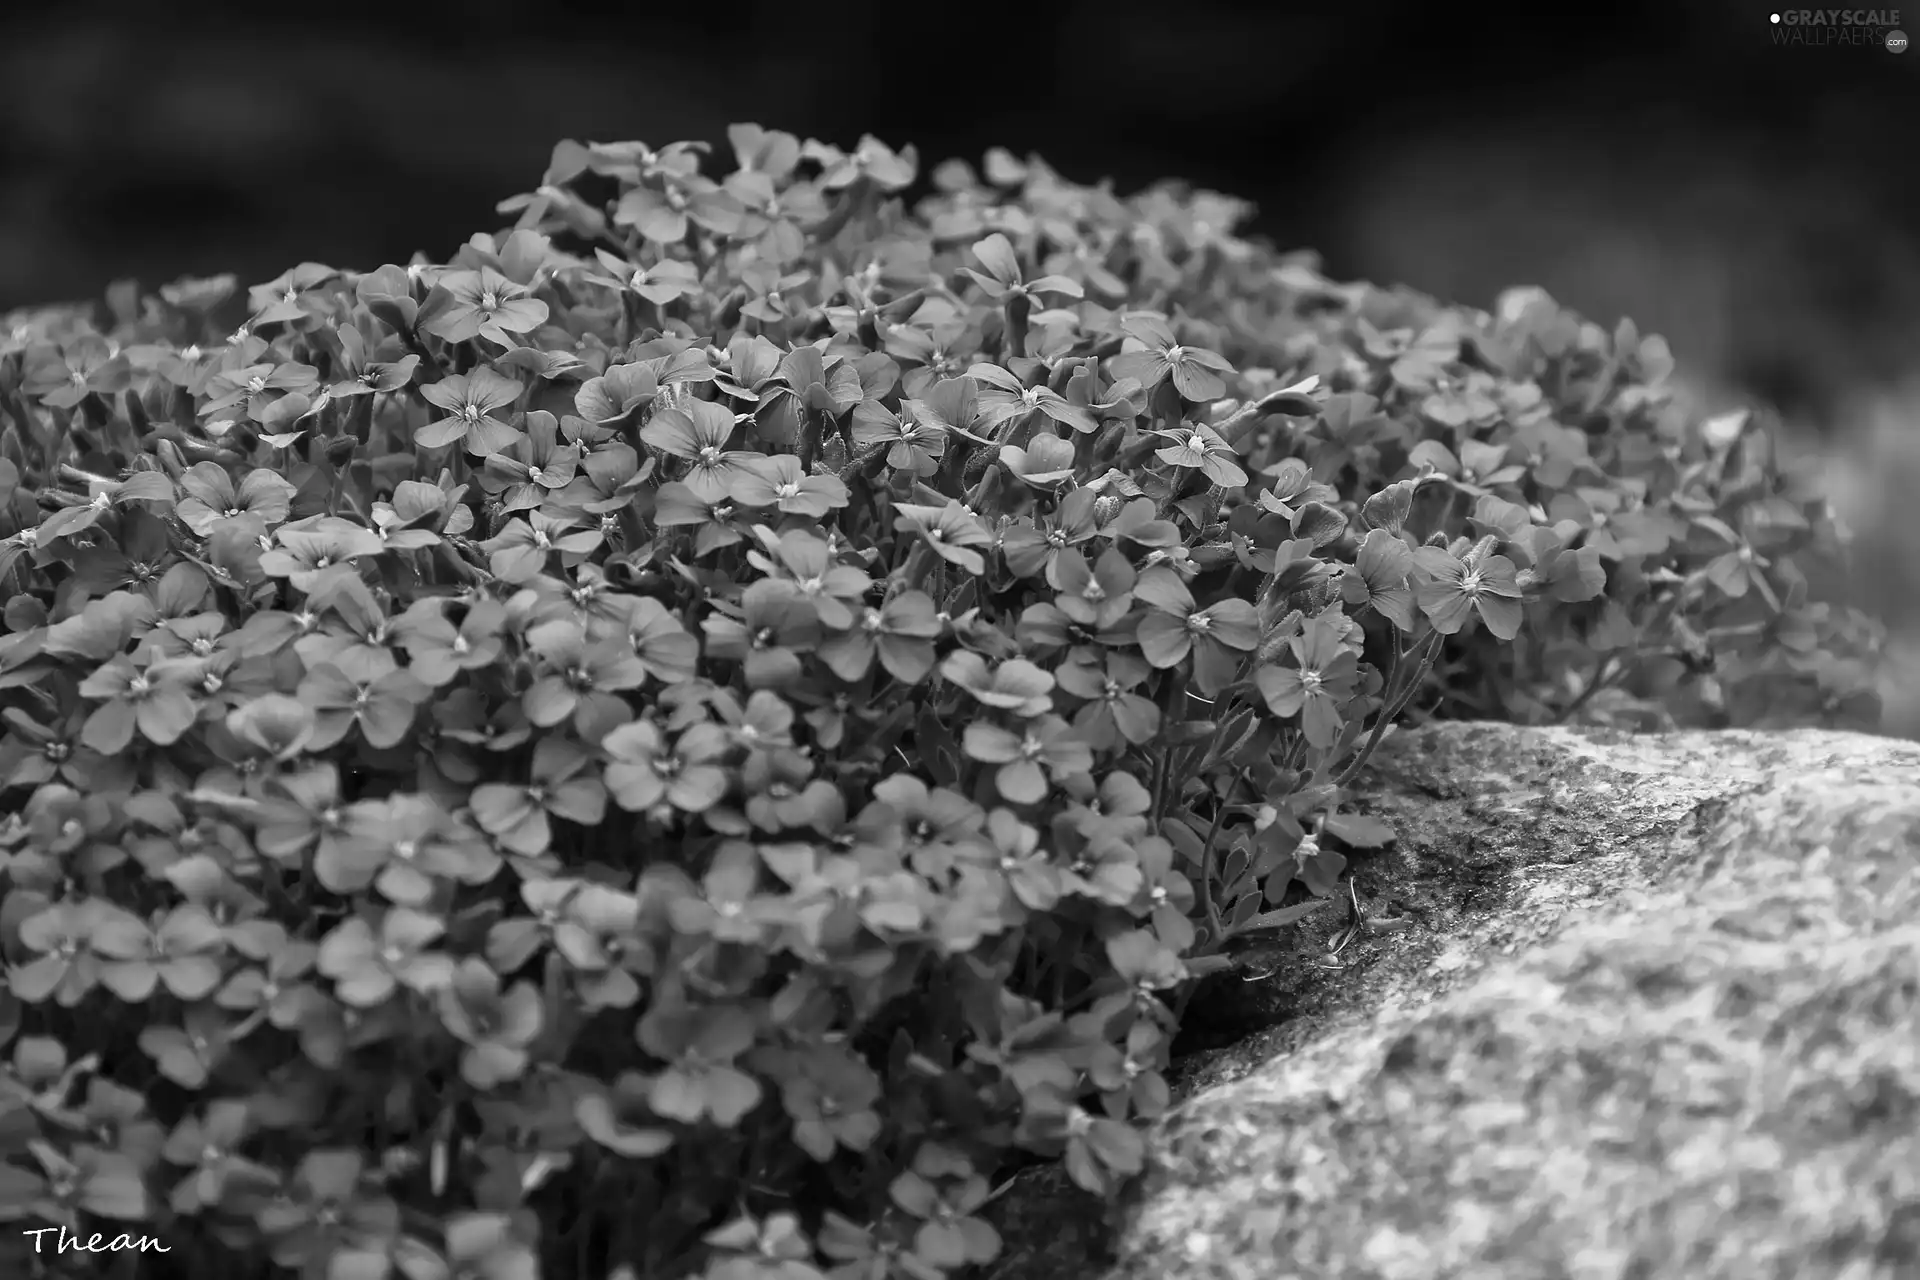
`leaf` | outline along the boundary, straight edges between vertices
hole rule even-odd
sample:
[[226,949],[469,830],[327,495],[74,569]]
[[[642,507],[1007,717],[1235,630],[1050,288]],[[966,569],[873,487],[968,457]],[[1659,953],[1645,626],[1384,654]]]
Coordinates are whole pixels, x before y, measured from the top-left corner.
[[917,753],[936,785],[951,787],[957,785],[965,759],[959,743],[941,718],[929,707],[923,707],[916,721],[914,745]]
[[1228,852],[1221,865],[1219,876],[1220,883],[1226,887],[1229,897],[1238,890],[1238,883],[1247,870],[1250,860],[1250,856],[1244,843],[1236,843]]
[[1322,849],[1311,857],[1299,862],[1296,877],[1318,897],[1325,897],[1334,891],[1340,875],[1347,865],[1347,859],[1341,854],[1332,850]]
[[1258,917],[1260,907],[1263,905],[1263,896],[1257,891],[1248,891],[1238,898],[1229,915],[1228,924],[1230,931],[1236,934],[1246,927],[1250,921]]
[[1318,898],[1252,916],[1236,930],[1236,936],[1244,936],[1263,931],[1275,931],[1294,924],[1331,903],[1332,898]]
[[612,1151],[629,1158],[642,1159],[662,1154],[673,1145],[674,1137],[670,1130],[631,1126],[623,1122],[616,1116],[610,1099],[597,1093],[579,1099],[574,1110],[575,1119],[588,1138]]
[[1327,817],[1324,830],[1353,848],[1366,849],[1378,848],[1394,842],[1396,835],[1392,828],[1379,820],[1356,814],[1338,814]]
[[1293,530],[1296,536],[1309,542],[1315,550],[1334,542],[1345,532],[1348,523],[1345,515],[1336,508],[1314,500],[1302,506],[1293,521]]

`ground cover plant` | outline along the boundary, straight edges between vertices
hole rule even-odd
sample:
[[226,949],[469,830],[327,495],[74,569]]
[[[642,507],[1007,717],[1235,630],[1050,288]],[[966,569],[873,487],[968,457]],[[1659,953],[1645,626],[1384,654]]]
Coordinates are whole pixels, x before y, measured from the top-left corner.
[[[1877,633],[1818,589],[1842,551],[1827,505],[1744,414],[1698,422],[1668,402],[1666,345],[1625,321],[1607,330],[1518,290],[1492,315],[1323,276],[1312,261],[1235,237],[1243,204],[1169,185],[1126,198],[1001,152],[934,170],[931,193],[909,205],[918,159],[867,137],[852,151],[742,124],[721,178],[702,145],[561,144],[540,183],[449,260],[350,272],[310,262],[245,290],[226,278],[114,288],[97,309],[19,316],[0,337],[0,877],[0,1253],[10,1274],[398,1276],[936,1280],[991,1261],[999,1241],[979,1212],[1012,1170],[1057,1157],[1083,1188],[1114,1195],[1140,1172],[1178,1020],[1196,985],[1339,897],[1345,854],[1392,838],[1365,810],[1365,761],[1392,724],[1410,714],[1697,724],[1861,718]],[[102,1251],[57,1253],[61,1226]]]

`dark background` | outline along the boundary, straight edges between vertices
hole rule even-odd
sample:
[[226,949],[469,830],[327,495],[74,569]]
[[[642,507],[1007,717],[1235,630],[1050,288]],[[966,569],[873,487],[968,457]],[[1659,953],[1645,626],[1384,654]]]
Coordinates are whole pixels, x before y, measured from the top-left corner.
[[1626,313],[1668,336],[1700,381],[1758,391],[1816,420],[1846,385],[1896,378],[1920,333],[1920,182],[1909,176],[1913,122],[1920,121],[1920,52],[1775,46],[1765,0],[1661,0],[1570,8],[1502,3],[1227,4],[1204,0],[952,5],[923,0],[590,6],[506,0],[398,0],[390,6],[71,3],[9,12],[0,52],[0,307],[84,297],[123,275],[154,285],[183,274],[232,270],[257,283],[306,258],[363,270],[423,250],[440,261],[475,230],[496,228],[495,201],[534,185],[557,138],[722,141],[727,122],[746,119],[851,146],[864,130],[920,148],[923,165],[997,144],[1039,153],[1076,180],[1112,175],[1124,190],[1174,175],[1258,201],[1259,230],[1287,246],[1321,249],[1335,275],[1399,281],[1484,306],[1503,285],[1537,282],[1602,320]]

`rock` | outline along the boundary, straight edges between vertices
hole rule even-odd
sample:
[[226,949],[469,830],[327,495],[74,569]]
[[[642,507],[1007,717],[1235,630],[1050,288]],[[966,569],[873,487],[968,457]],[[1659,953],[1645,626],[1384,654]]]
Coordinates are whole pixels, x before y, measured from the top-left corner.
[[1384,855],[1353,854],[1358,897],[1370,913],[1410,914],[1413,927],[1363,936],[1327,971],[1294,956],[1271,980],[1278,1026],[1185,1064],[1175,1109],[1156,1129],[1153,1169],[1133,1204],[1109,1207],[1119,1234],[1102,1238],[1099,1207],[1076,1202],[1056,1172],[1025,1177],[999,1205],[1009,1248],[994,1276],[1175,1280],[1440,1280],[1682,1280],[1913,1280],[1920,1275],[1920,746],[1881,738],[1821,732],[1630,735],[1609,731],[1444,723],[1396,735],[1380,753],[1364,794],[1401,837]]

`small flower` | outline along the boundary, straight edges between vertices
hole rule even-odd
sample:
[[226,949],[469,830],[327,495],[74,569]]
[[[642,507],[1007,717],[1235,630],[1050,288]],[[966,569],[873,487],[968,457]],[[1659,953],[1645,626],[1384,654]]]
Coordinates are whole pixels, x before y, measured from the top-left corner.
[[897,1176],[888,1187],[893,1205],[920,1222],[914,1238],[915,1254],[923,1263],[944,1273],[989,1262],[1000,1252],[1001,1238],[993,1225],[974,1214],[987,1204],[991,1193],[986,1179],[974,1172],[957,1179],[938,1179],[921,1171],[918,1159],[915,1166]]
[[466,1046],[461,1059],[461,1074],[475,1089],[486,1090],[519,1077],[529,1064],[529,1047],[543,1029],[544,1006],[539,988],[522,980],[503,991],[499,975],[479,957],[468,957],[455,969],[451,981],[437,992],[437,1007],[446,1029]]
[[424,598],[416,601],[394,624],[399,640],[409,654],[409,671],[436,690],[453,682],[462,672],[479,670],[494,664],[502,654],[506,611],[497,601],[483,599],[466,606],[457,624],[448,617],[447,601],[443,598]]
[[1236,451],[1209,426],[1200,425],[1155,431],[1155,435],[1174,441],[1171,446],[1157,450],[1155,456],[1170,466],[1198,468],[1211,484],[1235,490],[1248,483],[1248,476],[1238,464]]
[[180,486],[185,495],[176,506],[176,514],[195,534],[206,538],[221,520],[252,516],[268,529],[287,520],[295,487],[267,467],[248,470],[237,489],[227,469],[211,461],[196,463],[181,477]]
[[991,300],[1005,302],[1017,297],[1032,299],[1043,293],[1077,299],[1084,297],[1084,291],[1078,282],[1062,276],[1045,276],[1029,281],[1025,279],[1024,270],[1012,245],[1005,235],[995,233],[972,245],[970,251],[984,269],[961,268]]
[[1000,533],[1000,547],[1010,570],[1022,578],[1042,576],[1057,590],[1065,590],[1056,569],[1061,559],[1096,536],[1099,530],[1094,514],[1098,495],[1090,490],[1078,489],[1067,494],[1052,513],[1035,519],[1025,518]]
[[725,407],[706,400],[688,399],[675,407],[658,410],[640,434],[640,439],[651,448],[691,464],[681,481],[696,500],[712,503],[728,500],[744,501],[735,487],[755,480],[763,455],[747,450],[730,450],[725,447],[741,422]]
[[786,686],[799,677],[801,671],[800,654],[813,648],[821,636],[820,611],[815,603],[777,581],[761,579],[749,584],[737,606],[716,605],[716,611],[701,621],[707,637],[704,652],[708,659],[742,662],[749,687],[756,689]]
[[962,744],[969,758],[997,766],[994,784],[1002,797],[1014,804],[1037,804],[1047,797],[1050,779],[1055,782],[1090,771],[1094,762],[1091,748],[1062,718],[1048,715],[1023,725],[1019,732],[979,720],[966,725]]
[[1100,665],[1087,662],[1068,662],[1054,671],[1061,690],[1086,702],[1074,715],[1073,726],[1095,751],[1114,750],[1123,742],[1144,746],[1160,732],[1161,709],[1150,699],[1135,691],[1148,678],[1152,669],[1143,659],[1128,653],[1108,653]]
[[374,1190],[376,1184],[359,1151],[315,1150],[303,1156],[285,1193],[259,1205],[253,1219],[266,1240],[272,1261],[282,1267],[304,1269],[311,1265],[324,1265],[337,1274],[344,1260],[374,1254],[384,1262],[399,1232],[399,1211],[390,1198]]
[[867,574],[856,567],[837,562],[834,545],[806,530],[792,530],[776,536],[763,528],[759,537],[765,551],[757,549],[747,552],[747,561],[767,575],[767,580],[810,603],[823,625],[837,629],[850,626],[854,617],[853,610],[874,584]]
[[1377,528],[1369,532],[1359,548],[1354,565],[1343,573],[1341,581],[1342,598],[1355,611],[1369,605],[1403,632],[1413,630],[1414,591],[1407,585],[1408,574],[1414,562],[1413,552],[1402,539],[1385,529]]
[[409,735],[418,708],[432,698],[432,687],[408,670],[400,667],[388,653],[364,648],[344,651],[333,660],[319,664],[301,681],[298,697],[316,714],[311,747],[320,751],[341,741],[357,727],[369,745],[379,748],[395,747]]
[[946,449],[948,428],[937,421],[923,420],[910,412],[904,419],[874,400],[864,400],[852,410],[852,438],[856,451],[887,444],[886,465],[896,471],[928,476],[937,469]]
[[105,958],[100,977],[102,985],[130,1004],[144,1002],[161,986],[182,1001],[196,1001],[212,993],[223,977],[221,960],[227,947],[223,932],[205,909],[187,903],[158,916],[150,926],[131,918],[101,923],[95,928],[92,944],[95,953]]
[[608,791],[595,768],[594,758],[587,747],[570,738],[543,737],[536,743],[527,784],[487,783],[475,788],[470,803],[474,818],[482,830],[499,839],[507,849],[531,857],[547,850],[551,837],[550,816],[590,827],[599,824],[605,813]]
[[427,949],[445,934],[445,923],[438,918],[404,907],[392,907],[380,918],[378,930],[362,916],[351,916],[328,932],[320,943],[316,967],[334,982],[335,995],[351,1007],[368,1008],[385,1002],[401,987],[423,994],[434,993],[451,982],[455,966],[451,956]]
[[449,416],[415,428],[414,442],[425,449],[459,444],[469,453],[485,457],[513,447],[523,439],[522,433],[496,413],[517,401],[525,389],[523,383],[504,377],[483,364],[470,374],[457,374],[420,388],[421,395]]
[[89,715],[82,733],[82,743],[105,756],[113,756],[127,750],[136,734],[157,746],[168,746],[179,740],[194,723],[199,712],[181,672],[161,667],[139,668],[129,656],[117,655],[80,682],[79,695],[102,703]]
[[942,630],[932,598],[917,590],[906,590],[890,597],[879,607],[862,607],[843,630],[820,641],[815,652],[838,677],[852,684],[866,675],[876,658],[887,673],[905,685],[919,684],[933,668],[936,658],[935,642]]
[[1457,559],[1443,547],[1424,547],[1414,553],[1414,565],[1429,578],[1417,588],[1420,608],[1440,635],[1457,634],[1475,612],[1490,633],[1502,641],[1512,640],[1519,630],[1524,617],[1514,563],[1504,555],[1481,556],[1470,551],[1467,560]]
[[601,545],[604,537],[598,528],[584,528],[572,518],[556,518],[538,510],[524,512],[524,519],[509,520],[499,535],[479,544],[489,555],[489,569],[498,578],[510,583],[523,582],[539,574],[553,555],[583,557]]
[[535,411],[526,415],[526,435],[504,448],[487,452],[480,483],[490,494],[500,495],[502,510],[510,512],[540,507],[551,491],[562,489],[574,479],[580,458],[579,447],[573,443],[559,444],[557,419],[551,412]]
[[733,478],[730,492],[740,504],[752,507],[772,507],[784,514],[817,520],[848,505],[850,497],[846,484],[834,475],[805,475],[798,459],[790,454],[759,457],[751,475]]
[[615,804],[629,812],[644,812],[664,803],[686,813],[701,813],[724,797],[730,785],[727,770],[717,763],[731,748],[721,727],[707,723],[694,724],[682,731],[669,749],[665,735],[651,720],[639,719],[614,729],[600,744],[610,760],[605,771],[605,784]]
[[383,799],[358,801],[344,809],[339,837],[325,841],[313,860],[314,875],[330,892],[345,895],[359,892],[372,885],[395,904],[423,908],[430,903],[443,882],[482,884],[497,874],[501,860],[471,828],[455,819],[428,796],[398,792]]
[[266,1167],[239,1154],[239,1149],[255,1128],[247,1101],[236,1099],[218,1099],[208,1103],[204,1114],[188,1113],[167,1138],[162,1152],[167,1163],[190,1169],[171,1194],[171,1206],[176,1213],[191,1214],[220,1205],[231,1183],[256,1187],[269,1186],[273,1173]]
[[1025,718],[1041,715],[1052,708],[1051,694],[1055,681],[1051,674],[1026,659],[1012,658],[989,670],[984,658],[970,650],[961,649],[953,652],[941,665],[941,674],[986,706],[1008,711]]
[[1353,693],[1359,679],[1357,659],[1342,641],[1342,628],[1333,618],[1323,615],[1306,621],[1300,634],[1287,641],[1297,665],[1261,667],[1255,674],[1255,682],[1271,713],[1283,719],[1301,715],[1302,727],[1309,743],[1317,747],[1331,746],[1341,727],[1340,708]]
[[1235,678],[1243,655],[1258,645],[1258,618],[1251,603],[1232,597],[1199,609],[1189,589],[1176,577],[1164,573],[1142,578],[1135,587],[1136,598],[1154,609],[1141,620],[1137,638],[1144,658],[1158,670],[1175,666],[1192,654],[1196,689],[1206,697],[1215,695]]
[[764,1092],[758,1078],[733,1064],[755,1044],[758,1031],[757,1017],[746,1009],[734,1006],[661,1008],[653,1008],[641,1019],[636,1035],[642,1049],[667,1063],[666,1069],[650,1083],[649,1100],[654,1110],[663,1117],[694,1125],[708,1119],[723,1127],[733,1127],[760,1103]]
[[1122,353],[1109,361],[1112,378],[1136,378],[1150,394],[1160,383],[1170,379],[1181,396],[1188,401],[1207,403],[1224,397],[1228,389],[1219,374],[1234,372],[1231,362],[1216,352],[1200,347],[1181,344],[1165,320],[1147,312],[1128,317],[1121,325],[1126,337]]
[[1043,490],[1052,490],[1073,478],[1075,463],[1075,448],[1072,442],[1051,431],[1041,430],[1033,434],[1025,447],[1006,445],[999,447],[999,461],[1008,471],[1030,487]]
[[324,264],[305,262],[265,283],[249,288],[249,302],[255,313],[249,324],[256,329],[272,323],[298,322],[314,317],[323,317],[327,311],[327,301],[313,293],[316,288],[335,278],[339,273]]
[[[30,1004],[52,999],[63,1007],[75,1007],[100,980],[105,965],[114,958],[111,952],[114,937],[143,932],[145,926],[132,914],[99,898],[61,901],[26,918],[19,926],[20,944],[27,951],[39,954],[36,959],[9,969],[8,988],[15,997]],[[110,951],[105,954],[95,948],[96,938],[107,937]]]
[[328,569],[365,557],[381,555],[387,549],[377,534],[364,526],[342,518],[330,516],[314,516],[281,526],[274,532],[272,546],[259,557],[260,570],[269,577],[284,578],[297,590],[308,591]]
[[0,1221],[50,1221],[78,1234],[83,1216],[136,1223],[146,1217],[150,1209],[142,1169],[131,1155],[78,1144],[64,1155],[43,1139],[30,1137],[23,1142],[24,1153],[32,1159],[34,1168],[15,1163],[0,1164]]
[[476,271],[450,271],[442,274],[437,285],[450,296],[450,305],[424,324],[426,331],[450,343],[465,342],[479,336],[506,348],[515,345],[509,334],[529,333],[548,320],[549,311],[546,303],[530,296],[530,291],[488,266]]

